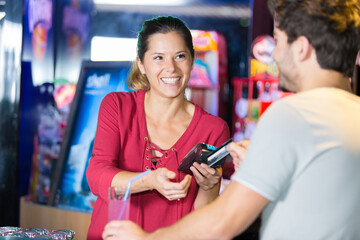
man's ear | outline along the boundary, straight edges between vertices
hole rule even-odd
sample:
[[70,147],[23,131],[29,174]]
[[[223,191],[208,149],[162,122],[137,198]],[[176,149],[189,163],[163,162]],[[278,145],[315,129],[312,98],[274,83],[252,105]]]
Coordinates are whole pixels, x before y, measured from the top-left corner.
[[141,73],[141,74],[145,74],[145,70],[144,66],[139,57],[137,57],[136,60],[137,65]]
[[312,45],[311,46],[309,39],[304,36],[300,36],[296,41],[296,51],[298,56],[298,60],[300,61],[304,61],[308,59],[311,55],[313,50]]

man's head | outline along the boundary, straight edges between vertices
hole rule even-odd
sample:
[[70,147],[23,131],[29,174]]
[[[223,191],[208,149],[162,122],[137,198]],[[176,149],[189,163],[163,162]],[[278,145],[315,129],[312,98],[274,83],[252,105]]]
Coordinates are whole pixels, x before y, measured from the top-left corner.
[[275,27],[287,33],[288,43],[291,43],[301,36],[305,36],[315,50],[318,62],[321,68],[337,71],[348,77],[352,75],[356,57],[360,47],[360,11],[359,0],[271,0],[270,7],[271,11],[275,12]]

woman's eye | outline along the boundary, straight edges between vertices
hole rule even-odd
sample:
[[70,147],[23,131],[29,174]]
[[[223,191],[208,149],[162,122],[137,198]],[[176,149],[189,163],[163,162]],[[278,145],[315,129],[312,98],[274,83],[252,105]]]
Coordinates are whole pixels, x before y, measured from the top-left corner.
[[154,57],[154,60],[161,60],[163,58],[161,56],[158,56]]
[[186,57],[186,55],[184,54],[180,54],[176,56],[176,59],[185,59]]

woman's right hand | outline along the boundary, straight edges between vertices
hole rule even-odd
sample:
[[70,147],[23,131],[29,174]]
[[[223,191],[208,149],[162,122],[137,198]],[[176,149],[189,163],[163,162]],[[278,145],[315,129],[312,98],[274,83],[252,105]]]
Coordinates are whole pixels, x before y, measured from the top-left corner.
[[147,185],[155,189],[165,197],[169,200],[178,200],[186,197],[191,181],[191,177],[190,175],[186,175],[184,179],[180,182],[174,182],[170,181],[176,177],[176,173],[167,169],[168,168],[158,168],[150,173],[148,178],[147,181]]

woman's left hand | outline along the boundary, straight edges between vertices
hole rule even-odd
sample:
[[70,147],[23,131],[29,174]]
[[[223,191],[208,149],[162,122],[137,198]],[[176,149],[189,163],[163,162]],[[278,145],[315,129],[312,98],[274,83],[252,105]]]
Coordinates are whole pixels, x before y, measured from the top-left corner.
[[213,188],[214,186],[218,184],[222,175],[222,168],[213,168],[203,163],[200,164],[196,162],[194,162],[194,163],[190,168],[195,178],[197,183],[201,189],[205,190],[209,190]]

